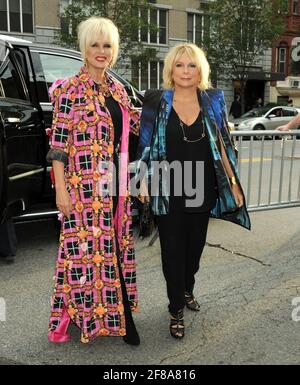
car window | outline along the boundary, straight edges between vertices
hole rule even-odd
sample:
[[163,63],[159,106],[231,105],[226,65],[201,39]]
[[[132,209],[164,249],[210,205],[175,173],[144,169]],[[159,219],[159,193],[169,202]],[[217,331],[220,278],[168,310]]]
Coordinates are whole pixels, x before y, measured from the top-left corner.
[[289,116],[291,117],[297,115],[297,111],[293,109],[283,109],[283,116],[285,117],[289,117]]
[[277,117],[282,117],[283,115],[283,109],[281,108],[277,108],[275,109],[274,109],[271,111],[270,112],[268,115],[268,116],[273,115],[275,115]]
[[61,79],[69,77],[77,73],[82,65],[82,61],[79,59],[72,58],[59,55],[52,54],[40,53],[40,57],[43,69],[46,82],[48,89],[52,84],[52,83],[58,79]]
[[27,100],[22,84],[21,80],[17,71],[13,63],[8,59],[7,63],[2,66],[0,72],[0,84],[1,96],[3,97],[19,99],[23,100]]
[[6,59],[6,58],[8,55],[9,51],[4,42],[2,41],[0,41],[0,69],[2,65]]
[[243,118],[261,117],[264,115],[268,112],[269,108],[257,108],[249,111],[241,116]]

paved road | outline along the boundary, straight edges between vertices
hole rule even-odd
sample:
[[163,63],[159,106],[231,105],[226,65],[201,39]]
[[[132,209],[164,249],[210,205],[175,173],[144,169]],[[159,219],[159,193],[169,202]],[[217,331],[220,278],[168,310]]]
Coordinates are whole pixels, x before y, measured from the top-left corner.
[[56,253],[56,232],[51,222],[38,223],[18,226],[19,251],[14,265],[0,265],[0,296],[6,300],[6,322],[0,322],[0,363],[9,364],[19,363],[30,364],[227,364],[300,364],[300,323],[292,320],[292,299],[300,296],[300,208],[251,214],[253,230],[249,232],[230,223],[212,220],[210,224],[209,233],[195,292],[202,305],[201,313],[185,312],[186,326],[186,338],[182,341],[176,341],[169,336],[168,327],[167,302],[164,283],[161,271],[158,240],[150,249],[145,242],[137,242],[138,277],[141,312],[134,317],[143,342],[140,347],[130,347],[118,338],[100,338],[88,345],[79,343],[79,333],[75,326],[70,327],[73,340],[69,344],[57,345],[47,342],[47,331],[49,312],[49,304]]

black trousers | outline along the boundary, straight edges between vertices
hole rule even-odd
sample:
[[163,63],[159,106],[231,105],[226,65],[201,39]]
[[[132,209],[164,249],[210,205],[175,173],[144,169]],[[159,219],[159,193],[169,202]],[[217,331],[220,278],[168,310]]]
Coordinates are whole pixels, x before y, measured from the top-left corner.
[[194,288],[195,280],[195,275],[199,269],[200,260],[206,240],[209,217],[210,212],[190,213],[174,210],[167,215],[157,216],[157,221],[161,247],[162,265],[163,271],[167,286],[167,292],[169,300],[169,311],[175,313],[184,308],[185,304],[184,291],[192,293]]

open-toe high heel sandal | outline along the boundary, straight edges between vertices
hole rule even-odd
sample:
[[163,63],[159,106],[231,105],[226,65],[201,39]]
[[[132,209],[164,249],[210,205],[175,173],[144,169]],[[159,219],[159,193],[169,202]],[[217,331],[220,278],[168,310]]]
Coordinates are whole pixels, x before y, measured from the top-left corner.
[[186,307],[189,309],[193,311],[200,311],[200,305],[195,298],[193,294],[186,292],[185,293],[185,299]]
[[185,328],[184,330],[184,325],[183,308],[176,313],[170,313],[171,318],[170,319],[170,333],[172,337],[178,339],[182,339],[184,336]]

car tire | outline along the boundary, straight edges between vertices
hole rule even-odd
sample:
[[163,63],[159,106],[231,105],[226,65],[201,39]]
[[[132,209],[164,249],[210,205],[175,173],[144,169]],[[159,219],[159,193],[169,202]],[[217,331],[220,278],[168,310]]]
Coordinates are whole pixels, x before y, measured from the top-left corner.
[[[257,125],[252,129],[255,131],[264,131],[265,129],[265,127],[263,125],[259,124]],[[262,140],[262,136],[254,136],[254,140]]]

